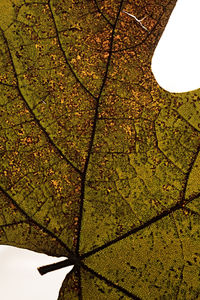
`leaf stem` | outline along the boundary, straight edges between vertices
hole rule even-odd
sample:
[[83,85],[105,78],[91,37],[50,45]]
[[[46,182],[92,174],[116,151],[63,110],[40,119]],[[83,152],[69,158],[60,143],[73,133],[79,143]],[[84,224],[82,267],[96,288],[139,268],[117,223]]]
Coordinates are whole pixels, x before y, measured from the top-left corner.
[[74,260],[76,259],[66,259],[63,261],[59,262],[44,266],[38,268],[39,273],[42,275],[46,274],[46,273],[50,272],[63,268],[77,264],[78,263]]

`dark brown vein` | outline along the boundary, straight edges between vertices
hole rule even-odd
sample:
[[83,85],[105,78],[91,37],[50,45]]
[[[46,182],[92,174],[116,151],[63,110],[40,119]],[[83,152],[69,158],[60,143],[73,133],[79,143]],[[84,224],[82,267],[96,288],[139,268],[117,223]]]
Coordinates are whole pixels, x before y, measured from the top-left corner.
[[183,274],[185,266],[185,265],[181,268],[180,281],[177,287],[176,298],[174,299],[180,299],[178,298],[180,290],[182,285],[183,279]]
[[61,42],[60,37],[57,26],[54,15],[53,10],[51,6],[51,0],[49,0],[48,3],[49,8],[52,18],[54,24],[55,32],[56,30],[57,40],[58,42],[64,58],[66,63],[76,80],[80,85],[92,98],[96,99],[96,98],[88,89],[81,81],[76,74],[70,64],[67,57]]
[[58,148],[58,147],[53,141],[46,130],[42,125],[40,121],[37,118],[23,95],[19,86],[19,82],[17,73],[15,67],[11,52],[9,48],[8,42],[4,34],[2,28],[1,31],[6,45],[7,47],[10,58],[15,76],[17,81],[17,87],[16,87],[19,93],[19,94],[23,101],[36,124],[38,125],[41,130],[45,135],[48,141],[56,150],[63,159],[78,173],[82,176],[82,172],[65,156],[61,149]]
[[79,289],[78,294],[79,300],[83,300],[82,289],[81,278],[80,265],[79,265],[76,267],[74,268],[77,269],[78,283]]
[[110,21],[104,14],[100,8],[98,4],[97,0],[94,0],[96,6],[98,11],[101,15],[112,28],[114,26]]
[[[138,47],[142,45],[148,38],[148,37],[152,35],[156,28],[160,23],[161,20],[163,16],[166,12],[165,10],[166,8],[172,1],[170,0],[165,7],[164,5],[163,8],[163,12],[159,17],[157,21],[150,31],[147,34],[145,38],[138,43],[133,46],[128,47],[117,50],[114,50],[113,53],[117,53],[119,52],[126,51],[130,50],[130,51],[134,50]],[[160,35],[160,33],[159,32],[156,37],[156,41],[158,42],[157,36],[158,38]]]
[[[27,220],[28,223],[31,227],[31,223],[35,225],[40,228],[44,232],[55,239],[62,247],[66,249],[66,250],[69,254],[69,259],[74,259],[74,256],[72,252],[63,241],[58,238],[55,234],[33,219],[25,212],[11,196],[0,186],[0,190],[12,203],[18,210]],[[24,223],[26,222],[25,220]]]
[[118,12],[113,28],[110,40],[110,46],[109,55],[107,60],[106,69],[104,75],[104,76],[100,90],[96,103],[96,107],[95,112],[93,125],[90,142],[88,150],[88,154],[86,160],[83,173],[82,182],[81,197],[80,210],[80,214],[78,228],[78,238],[76,250],[76,254],[79,255],[80,239],[81,228],[83,212],[83,206],[85,191],[85,184],[87,171],[90,159],[90,157],[92,153],[92,147],[93,147],[96,130],[97,122],[98,118],[99,110],[100,99],[107,80],[108,73],[112,55],[112,49],[114,40],[115,30],[120,13],[122,8],[123,0],[121,0],[121,1]]
[[0,228],[10,227],[11,226],[15,226],[21,224],[26,223],[28,222],[22,221],[18,221],[20,222],[15,222],[2,225],[0,225]]
[[12,87],[16,88],[17,86],[13,84],[9,84],[1,82],[0,81],[0,85],[7,86],[7,87],[11,87],[14,88]]
[[45,266],[39,267],[38,270],[41,275],[63,268],[74,265],[74,267],[67,276],[69,276],[74,271],[77,275],[78,279],[78,283],[79,289],[78,294],[79,300],[82,300],[83,298],[82,292],[81,275],[80,269],[81,267],[94,276],[98,278],[103,281],[110,286],[113,287],[128,296],[132,299],[137,300],[141,300],[141,299],[132,293],[131,293],[124,288],[108,279],[87,266],[77,258],[73,258],[71,259],[66,259],[62,261]]
[[200,217],[200,213],[199,213],[192,209],[187,207],[184,207],[184,211],[185,210],[192,215],[196,215],[196,216]]
[[101,280],[105,282],[110,286],[113,287],[123,293],[127,296],[134,300],[141,300],[141,298],[140,298],[132,293],[131,293],[124,288],[119,285],[114,283],[103,276],[94,271],[94,270],[83,264],[82,263],[82,267],[89,272]]
[[183,170],[170,159],[163,151],[159,146],[156,132],[155,130],[156,142],[156,146],[157,148],[162,154],[169,163],[174,164],[172,165],[180,171],[180,173],[187,174],[187,172]]
[[184,118],[178,110],[172,109],[175,113],[177,113],[181,120],[185,122],[191,127],[192,127],[192,128],[195,132],[199,133],[199,130],[192,125],[194,124],[191,124],[188,120]]
[[186,189],[187,191],[187,186],[190,174],[192,170],[198,156],[200,151],[200,144],[197,149],[197,151],[194,157],[193,158],[193,159],[186,175],[186,179],[183,191],[183,197],[185,200]]
[[169,215],[174,212],[181,209],[185,209],[185,206],[197,198],[200,197],[200,191],[199,193],[187,200],[185,200],[185,199],[177,203],[168,210],[164,211],[158,215],[152,218],[138,227],[134,228],[121,236],[116,238],[113,240],[106,243],[105,244],[82,255],[79,257],[82,259],[86,258],[98,252],[103,250],[108,247],[128,237],[131,235],[136,233],[148,227],[158,221]]

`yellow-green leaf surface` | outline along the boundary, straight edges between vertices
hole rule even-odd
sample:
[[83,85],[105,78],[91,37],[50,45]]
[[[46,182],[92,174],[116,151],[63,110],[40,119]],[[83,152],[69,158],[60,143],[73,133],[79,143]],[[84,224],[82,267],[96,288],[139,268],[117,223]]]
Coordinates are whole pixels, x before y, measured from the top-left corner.
[[[0,7],[0,149],[1,153],[0,184],[0,243],[25,248],[55,256],[66,256],[75,265],[64,281],[59,294],[59,300],[97,300],[137,299],[145,300],[164,299],[199,299],[200,295],[200,138],[200,90],[184,93],[172,94],[159,87],[151,71],[151,61],[154,51],[176,3],[176,0],[48,0],[0,0]],[[123,11],[133,14],[138,19],[132,18]]]

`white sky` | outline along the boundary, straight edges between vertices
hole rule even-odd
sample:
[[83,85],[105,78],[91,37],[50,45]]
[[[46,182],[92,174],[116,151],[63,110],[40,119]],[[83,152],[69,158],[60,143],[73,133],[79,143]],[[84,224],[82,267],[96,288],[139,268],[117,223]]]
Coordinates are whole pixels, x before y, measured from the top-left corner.
[[45,275],[41,276],[37,270],[37,268],[41,266],[51,264],[66,258],[60,258],[50,257],[43,254],[39,254],[34,252],[13,247],[5,246],[0,246],[0,299],[3,300],[57,300],[58,296],[59,290],[66,275],[73,267],[64,268],[54,272],[51,272]]
[[200,9],[200,0],[179,0],[171,16],[166,28],[154,54],[152,61],[152,69],[155,77],[160,86],[171,92],[184,92],[200,88],[200,78],[199,74],[200,66],[200,19],[199,15]]
[[[200,9],[200,0],[179,0],[156,50],[152,62],[152,69],[158,83],[165,89],[172,92],[183,92],[192,90],[200,87],[200,78],[199,74],[200,66],[200,19],[199,15]],[[17,249],[13,247],[4,246],[0,246],[0,299],[5,300],[57,300],[58,293],[63,280],[68,270],[64,269],[41,276],[37,271],[37,267],[55,262],[63,259],[57,259],[25,250]]]

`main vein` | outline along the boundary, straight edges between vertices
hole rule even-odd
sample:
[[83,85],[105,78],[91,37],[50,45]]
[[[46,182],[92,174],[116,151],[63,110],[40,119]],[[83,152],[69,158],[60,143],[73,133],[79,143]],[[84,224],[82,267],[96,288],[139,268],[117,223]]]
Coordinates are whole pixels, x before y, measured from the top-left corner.
[[111,61],[114,38],[116,27],[122,7],[123,3],[124,0],[121,0],[121,1],[114,25],[113,26],[113,27],[110,40],[110,44],[109,55],[107,60],[106,69],[104,75],[104,76],[100,90],[98,97],[97,96],[96,107],[94,117],[93,125],[90,142],[88,150],[88,154],[86,160],[83,173],[82,181],[81,198],[80,209],[80,213],[78,231],[78,237],[76,250],[76,254],[79,255],[80,241],[81,228],[82,224],[83,212],[83,208],[85,193],[85,184],[88,167],[92,150],[94,144],[94,140],[95,136],[99,112],[100,100],[103,90],[104,90],[108,75],[110,63]]

